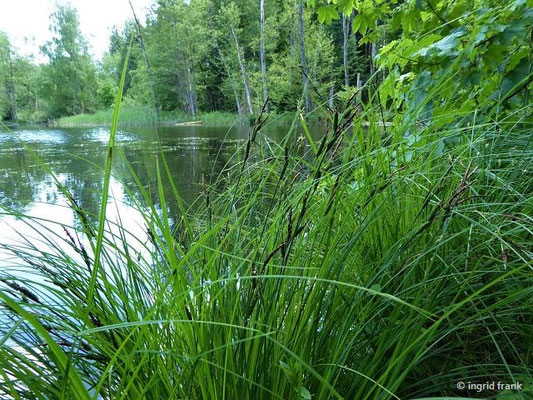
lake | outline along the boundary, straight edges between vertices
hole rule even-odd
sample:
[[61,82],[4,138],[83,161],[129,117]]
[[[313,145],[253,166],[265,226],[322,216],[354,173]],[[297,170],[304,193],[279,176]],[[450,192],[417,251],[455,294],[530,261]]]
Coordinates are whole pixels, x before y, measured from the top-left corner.
[[[50,230],[50,237],[64,238],[63,226],[76,227],[79,223],[54,181],[39,162],[36,156],[52,170],[59,181],[67,188],[81,208],[96,219],[99,209],[109,128],[34,128],[0,132],[0,244],[23,244],[28,240],[43,242],[40,233],[43,229]],[[160,127],[139,127],[118,129],[116,140],[117,144],[113,165],[107,214],[110,221],[119,222],[137,239],[142,242],[148,239],[144,220],[133,204],[133,200],[141,200],[142,196],[128,168],[128,164],[138,177],[142,185],[152,198],[157,210],[158,204],[157,197],[156,162],[162,148],[176,186],[186,204],[192,205],[208,182],[212,182],[222,171],[235,163],[237,151],[245,143],[251,128],[246,126],[222,127],[187,126]],[[278,140],[284,136],[289,127],[270,125],[261,133]],[[34,219],[32,225],[23,219],[6,214],[6,208]],[[176,202],[169,202],[169,218],[178,215],[179,211]],[[10,262],[8,254],[0,253],[0,266]],[[168,198],[172,197],[169,184],[165,188]]]

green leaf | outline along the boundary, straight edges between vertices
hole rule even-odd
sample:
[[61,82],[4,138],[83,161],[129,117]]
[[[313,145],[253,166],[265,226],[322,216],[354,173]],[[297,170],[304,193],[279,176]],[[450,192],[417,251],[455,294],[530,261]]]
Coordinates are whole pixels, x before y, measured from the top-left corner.
[[334,20],[339,19],[339,15],[337,9],[335,5],[329,5],[327,6],[323,6],[318,8],[317,11],[318,19],[320,23],[324,23],[329,25]]
[[517,87],[521,83],[527,79],[531,76],[530,70],[531,66],[528,58],[526,55],[519,64],[505,75],[502,82],[502,94],[508,94]]
[[506,27],[504,31],[499,34],[498,37],[501,44],[508,46],[512,44],[515,40],[519,40],[519,38],[525,36],[527,28],[524,23],[516,23],[512,25],[507,27]]
[[424,56],[432,54],[439,56],[452,56],[458,54],[459,50],[459,39],[465,35],[467,31],[461,27],[456,29],[451,33],[440,40],[429,46],[418,51],[416,55]]
[[310,394],[309,390],[302,386],[300,389],[300,394],[301,398],[306,400],[310,400],[312,399],[311,392]]
[[341,10],[345,15],[351,15],[355,7],[354,0],[338,0],[337,3],[337,8]]
[[305,121],[305,119],[302,114],[300,114],[300,118],[301,120],[302,126],[315,155],[318,153],[318,150],[312,137]]
[[382,107],[385,108],[386,106],[387,101],[388,97],[389,97],[393,98],[394,88],[394,87],[396,80],[395,74],[391,72],[383,82],[379,89],[380,90]]
[[356,15],[352,22],[352,31],[355,32],[359,32],[359,30],[361,26],[362,17],[359,13],[358,15]]
[[392,40],[392,41],[385,45],[380,49],[380,55],[384,55],[390,51],[398,42],[398,40]]

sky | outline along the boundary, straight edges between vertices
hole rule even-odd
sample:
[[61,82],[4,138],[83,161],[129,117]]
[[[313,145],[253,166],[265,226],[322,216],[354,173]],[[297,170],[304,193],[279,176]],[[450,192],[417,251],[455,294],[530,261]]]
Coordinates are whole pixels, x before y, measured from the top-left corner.
[[[49,16],[54,10],[56,4],[64,4],[69,3],[78,10],[81,31],[90,45],[90,54],[100,60],[108,49],[109,41],[109,35],[113,26],[122,27],[125,21],[133,16],[127,0],[0,0],[0,31],[7,33],[12,44],[17,50],[20,55],[27,56],[33,55],[36,62],[43,62],[47,60],[40,54],[39,47],[52,38],[49,29],[50,23]],[[144,16],[155,0],[131,0],[139,19],[144,23]]]

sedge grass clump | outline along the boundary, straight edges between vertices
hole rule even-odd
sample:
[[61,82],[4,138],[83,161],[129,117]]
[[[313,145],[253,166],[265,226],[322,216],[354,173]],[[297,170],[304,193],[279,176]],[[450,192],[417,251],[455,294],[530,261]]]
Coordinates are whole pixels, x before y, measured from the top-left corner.
[[[307,147],[296,134],[296,119],[282,142],[273,142],[260,134],[266,120],[260,114],[243,149],[234,155],[237,161],[204,188],[204,194],[191,209],[182,201],[163,154],[156,160],[157,193],[148,193],[130,167],[142,199],[130,195],[146,226],[150,241],[134,240],[125,227],[105,220],[106,184],[100,219],[94,224],[75,203],[71,203],[80,221],[77,227],[65,227],[67,234],[42,232],[51,247],[44,250],[32,243],[4,246],[30,274],[2,273],[0,332],[0,394],[8,398],[192,399],[398,399],[476,394],[457,390],[457,381],[519,381],[531,389],[533,357],[530,347],[533,335],[532,190],[531,142],[524,139],[531,128],[517,115],[446,130],[424,126],[380,123],[381,113],[375,107],[347,105],[343,113],[325,113],[329,122],[318,142],[307,134]],[[104,179],[109,183],[113,144],[118,113],[116,109]],[[169,215],[169,203],[176,203],[181,214]],[[416,128],[416,140],[405,133]]]

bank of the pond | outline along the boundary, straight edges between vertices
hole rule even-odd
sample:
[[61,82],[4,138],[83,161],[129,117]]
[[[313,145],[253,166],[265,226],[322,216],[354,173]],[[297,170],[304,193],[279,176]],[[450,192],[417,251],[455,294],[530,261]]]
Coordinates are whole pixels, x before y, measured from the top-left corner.
[[[121,109],[120,122],[121,126],[145,126],[158,124],[177,125],[189,125],[200,124],[206,126],[230,126],[235,124],[242,125],[246,125],[254,118],[250,116],[240,116],[234,113],[226,112],[211,112],[201,113],[195,116],[190,115],[181,111],[162,111],[158,116],[153,109],[149,107],[133,106],[126,106]],[[58,127],[75,127],[98,126],[107,126],[111,125],[112,115],[113,111],[110,109],[106,110],[100,110],[94,113],[62,117],[52,121],[49,124]],[[277,123],[290,124],[295,116],[295,112],[287,112],[283,113],[271,113],[269,120]]]
[[[224,125],[230,125],[234,123],[246,123],[247,120],[235,114],[226,112],[215,112],[203,113],[196,116],[192,116],[180,111],[163,111],[158,115],[151,107],[126,106],[121,109],[120,124],[124,126],[144,126],[156,124],[181,124],[195,122],[213,126]],[[62,117],[51,122],[54,126],[61,127],[103,126],[111,125],[113,110],[109,109],[107,110],[100,110],[94,113],[88,114],[80,114],[72,116]]]

